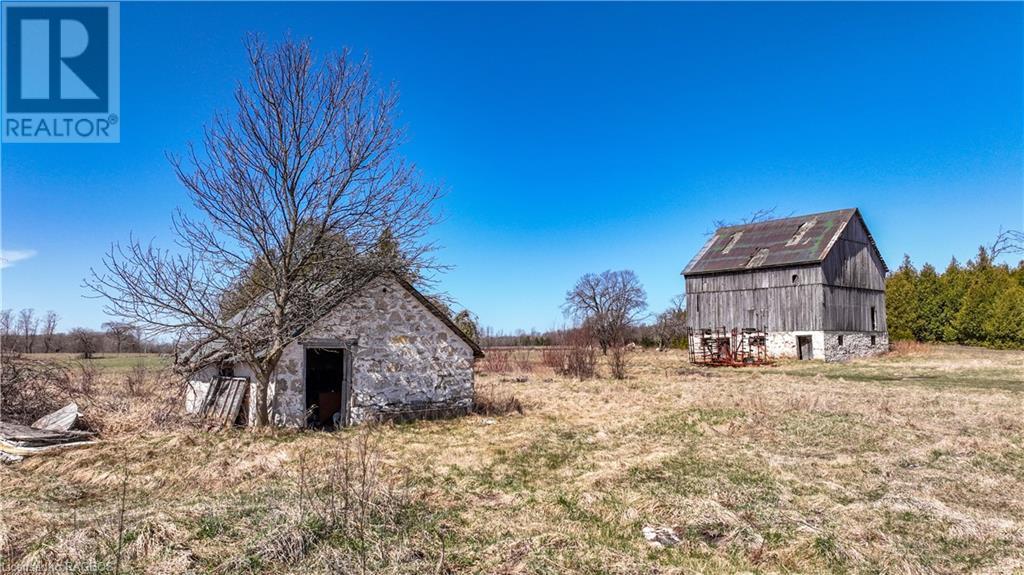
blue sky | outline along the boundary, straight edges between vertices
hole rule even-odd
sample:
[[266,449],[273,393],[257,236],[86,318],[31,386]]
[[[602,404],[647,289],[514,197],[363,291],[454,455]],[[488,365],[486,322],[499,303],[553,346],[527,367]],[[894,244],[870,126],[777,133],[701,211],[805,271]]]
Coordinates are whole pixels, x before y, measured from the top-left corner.
[[637,272],[655,312],[684,288],[679,272],[703,242],[713,220],[739,218],[755,209],[776,206],[780,215],[859,206],[891,267],[908,252],[917,263],[967,259],[1002,226],[1021,229],[1024,218],[1024,11],[1021,4],[738,3],[734,4],[435,4],[122,3],[121,11],[121,144],[2,146],[2,249],[25,256],[2,270],[3,307],[59,311],[63,328],[103,323],[102,302],[85,298],[81,283],[112,241],[135,235],[169,245],[170,212],[188,201],[165,159],[165,152],[181,152],[215,110],[228,108],[234,83],[246,74],[241,39],[250,30],[278,40],[286,33],[309,38],[320,52],[347,47],[370,55],[378,81],[397,82],[410,142],[403,151],[428,177],[446,183],[445,221],[433,231],[441,260],[456,267],[441,280],[441,287],[497,330],[547,329],[564,323],[559,307],[568,288],[584,272],[629,268]]

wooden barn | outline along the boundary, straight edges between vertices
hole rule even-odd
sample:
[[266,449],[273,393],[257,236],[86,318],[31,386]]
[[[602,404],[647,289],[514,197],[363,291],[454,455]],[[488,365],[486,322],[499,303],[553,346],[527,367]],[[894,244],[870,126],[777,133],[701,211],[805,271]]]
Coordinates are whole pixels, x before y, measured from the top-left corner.
[[769,357],[791,357],[831,361],[885,352],[888,348],[885,303],[885,278],[887,267],[858,209],[847,209],[719,228],[684,270],[692,350],[713,339],[734,353],[748,353],[751,344]]

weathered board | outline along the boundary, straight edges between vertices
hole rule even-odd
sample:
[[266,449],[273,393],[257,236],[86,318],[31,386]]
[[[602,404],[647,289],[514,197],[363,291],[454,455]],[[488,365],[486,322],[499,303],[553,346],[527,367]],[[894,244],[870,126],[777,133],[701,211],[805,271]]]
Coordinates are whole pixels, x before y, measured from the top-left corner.
[[249,385],[249,378],[235,377],[216,377],[209,387],[199,412],[202,417],[209,420],[214,424],[226,426],[234,424],[238,418],[242,403],[248,391]]
[[79,410],[77,404],[73,402],[54,412],[40,418],[33,423],[32,427],[37,429],[59,431],[68,431],[74,426],[79,416]]

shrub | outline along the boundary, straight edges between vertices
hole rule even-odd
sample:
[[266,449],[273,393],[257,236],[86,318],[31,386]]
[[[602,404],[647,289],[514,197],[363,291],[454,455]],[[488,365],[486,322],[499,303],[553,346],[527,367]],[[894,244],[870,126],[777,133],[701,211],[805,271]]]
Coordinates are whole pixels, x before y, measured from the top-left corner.
[[577,378],[581,380],[596,377],[597,353],[597,344],[589,329],[582,327],[570,331],[566,338],[568,344],[564,366],[561,374]]
[[533,373],[534,367],[531,356],[531,351],[528,347],[522,350],[518,350],[518,353],[513,354],[514,361],[516,370],[522,373]]
[[485,356],[481,362],[483,371],[487,373],[510,373],[512,370],[512,351],[507,349],[492,349],[486,351]]
[[26,359],[12,352],[0,351],[0,421],[27,424],[66,405],[72,398],[71,376],[67,369],[56,363],[48,361]]
[[479,384],[475,387],[473,413],[484,416],[498,416],[510,414],[514,412],[522,415],[524,411],[521,401],[512,394],[497,389],[493,383]]
[[563,373],[565,369],[568,353],[568,349],[563,347],[551,347],[542,350],[542,364],[547,367],[552,369],[557,373]]

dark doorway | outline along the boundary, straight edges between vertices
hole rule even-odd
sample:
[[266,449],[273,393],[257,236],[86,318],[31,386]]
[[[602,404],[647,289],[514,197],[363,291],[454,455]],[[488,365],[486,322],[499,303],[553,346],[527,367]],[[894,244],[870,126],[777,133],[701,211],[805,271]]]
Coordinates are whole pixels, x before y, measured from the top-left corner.
[[350,386],[346,374],[346,363],[348,352],[343,349],[315,348],[306,348],[305,374],[307,425],[311,427],[328,427],[343,426],[348,424],[348,399]]
[[799,360],[809,360],[813,358],[812,336],[797,336],[798,356]]

